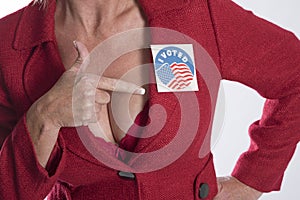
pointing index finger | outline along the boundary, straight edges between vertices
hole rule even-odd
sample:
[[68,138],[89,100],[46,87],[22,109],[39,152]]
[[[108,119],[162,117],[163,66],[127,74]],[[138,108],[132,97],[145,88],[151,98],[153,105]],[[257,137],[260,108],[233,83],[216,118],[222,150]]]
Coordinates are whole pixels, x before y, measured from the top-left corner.
[[110,91],[120,92],[132,94],[143,95],[145,94],[145,89],[132,83],[118,79],[116,79],[105,77],[101,77],[98,83],[98,84],[97,88],[100,89]]

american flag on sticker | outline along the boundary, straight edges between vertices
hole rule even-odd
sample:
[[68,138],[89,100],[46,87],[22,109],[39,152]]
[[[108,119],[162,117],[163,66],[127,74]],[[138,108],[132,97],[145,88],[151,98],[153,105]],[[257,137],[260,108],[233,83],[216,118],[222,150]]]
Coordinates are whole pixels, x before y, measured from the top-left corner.
[[198,91],[198,87],[194,63],[194,59],[192,45],[151,45],[152,52],[154,60],[154,65],[157,84],[158,92],[170,92],[193,91]]
[[179,63],[174,62],[171,66],[167,63],[162,66],[158,71],[157,69],[157,74],[161,81],[170,88],[178,90],[183,89],[190,85],[193,79],[193,75],[191,71],[187,65],[183,63]]

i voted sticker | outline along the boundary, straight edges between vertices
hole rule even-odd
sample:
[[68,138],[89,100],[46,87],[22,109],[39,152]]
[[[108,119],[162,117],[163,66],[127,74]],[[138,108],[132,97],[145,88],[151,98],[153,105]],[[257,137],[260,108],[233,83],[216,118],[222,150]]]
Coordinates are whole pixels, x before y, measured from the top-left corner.
[[169,45],[151,45],[151,48],[153,57],[154,67],[157,85],[158,92],[174,92],[195,91],[199,91],[198,86],[196,74],[194,57],[193,48],[192,44],[171,44]]

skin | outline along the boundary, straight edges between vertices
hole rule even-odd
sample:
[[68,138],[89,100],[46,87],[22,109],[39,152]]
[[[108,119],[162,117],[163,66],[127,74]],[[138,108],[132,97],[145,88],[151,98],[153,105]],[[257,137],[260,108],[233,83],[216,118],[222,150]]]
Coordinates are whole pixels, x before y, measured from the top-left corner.
[[[109,66],[105,71],[102,77],[90,76],[79,70],[81,66],[82,61],[86,59],[92,49],[98,44],[113,35],[131,29],[145,27],[146,21],[137,3],[133,0],[116,0],[112,1],[104,0],[58,0],[56,9],[55,22],[56,38],[62,61],[65,67],[66,71],[52,88],[32,105],[26,115],[27,125],[35,150],[39,163],[45,167],[55,144],[57,140],[60,128],[65,127],[76,127],[84,125],[89,127],[93,133],[109,142],[117,143],[124,137],[126,130],[121,130],[116,124],[111,114],[110,106],[111,92],[116,92],[126,96],[126,92],[133,93],[131,98],[129,107],[130,115],[134,118],[142,109],[148,96],[144,94],[146,90],[138,86],[149,72],[139,70],[134,77],[138,80],[134,84],[128,80],[123,80],[123,88],[117,88],[116,84],[120,77],[127,72],[134,66],[150,62],[149,52],[145,51],[135,51],[122,56]],[[214,200],[254,200],[259,198],[262,193],[256,190],[251,188],[232,177],[218,178],[219,193]],[[72,95],[74,87],[78,92],[77,96]],[[77,81],[78,74],[80,78]],[[76,123],[74,120],[75,115]]]
[[257,200],[262,194],[262,193],[244,184],[236,179],[236,178],[228,176],[229,177],[221,177],[217,178],[219,194],[213,199],[216,200]]

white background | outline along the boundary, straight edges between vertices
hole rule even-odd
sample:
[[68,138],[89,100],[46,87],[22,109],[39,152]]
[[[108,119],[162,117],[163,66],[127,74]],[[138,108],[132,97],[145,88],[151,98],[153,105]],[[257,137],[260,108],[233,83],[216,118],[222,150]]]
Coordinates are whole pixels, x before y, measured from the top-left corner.
[[[249,140],[247,131],[250,124],[254,121],[260,118],[262,106],[264,100],[254,91],[240,84],[223,81],[223,84],[225,89],[226,105],[226,119],[224,125],[222,134],[213,150],[215,156],[215,160],[217,175],[229,175],[240,153],[246,150],[249,144]],[[294,32],[300,38],[300,13],[298,12],[300,7],[300,0],[234,0],[245,8],[254,11],[254,13],[279,25]],[[286,172],[281,191],[268,194],[266,194],[260,199],[265,200],[300,200],[300,190],[298,182],[300,179],[300,172],[299,174],[300,165],[299,161],[300,157],[300,151],[298,148]],[[28,4],[31,0],[0,0],[0,18]]]

